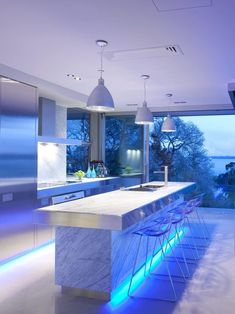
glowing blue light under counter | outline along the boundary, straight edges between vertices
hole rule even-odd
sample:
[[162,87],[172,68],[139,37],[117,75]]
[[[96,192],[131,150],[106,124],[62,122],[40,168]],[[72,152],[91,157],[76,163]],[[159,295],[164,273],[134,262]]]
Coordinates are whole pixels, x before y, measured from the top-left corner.
[[[128,295],[128,290],[131,278],[131,276],[129,276],[123,283],[112,292],[112,296],[111,301],[107,304],[112,307],[110,308],[115,308],[123,303],[128,300],[129,296]],[[143,283],[146,278],[144,274],[145,270],[145,265],[142,265],[142,266],[137,272],[133,278],[133,279],[130,292],[132,293]],[[163,248],[164,253],[168,254],[171,250],[171,248],[175,247],[178,243],[178,239],[175,233],[175,232],[171,234],[170,239],[170,245],[169,245],[165,242],[164,241]],[[161,253],[159,250],[154,257],[152,262],[151,269],[151,270],[155,268],[160,263],[162,259]],[[153,257],[149,256],[146,263],[146,270],[150,270],[151,258]],[[179,230],[179,238],[182,238],[183,236],[186,232],[186,228]]]
[[[0,275],[5,274],[9,271],[15,270],[13,269],[22,265],[28,265],[34,260],[42,256],[42,254],[48,254],[49,251],[54,250],[55,245],[53,240],[31,251],[26,253],[6,262],[6,263],[0,265]],[[111,301],[106,305],[112,308],[117,307],[129,299],[128,294],[127,294],[131,277],[130,275],[120,286],[113,291]],[[131,292],[132,293],[143,283],[146,278],[144,275],[144,271],[145,267],[144,268],[144,264],[137,272],[133,278]],[[170,242],[171,246],[166,243],[163,244],[163,250],[167,255],[175,245],[176,247],[178,240],[175,233],[172,233]],[[151,269],[154,269],[158,265],[159,265],[162,259],[161,253],[159,250],[154,257],[152,263]],[[147,271],[149,270],[151,261],[151,255],[147,261],[146,267]],[[186,227],[179,232],[179,237],[182,238],[186,231]]]
[[0,265],[0,274],[11,270],[16,266],[18,267],[18,266],[32,262],[32,260],[38,258],[36,257],[41,257],[41,255],[45,253],[46,254],[48,250],[54,249],[55,243],[54,241],[50,241],[32,250],[28,251],[26,251],[12,258],[5,261],[1,264]]

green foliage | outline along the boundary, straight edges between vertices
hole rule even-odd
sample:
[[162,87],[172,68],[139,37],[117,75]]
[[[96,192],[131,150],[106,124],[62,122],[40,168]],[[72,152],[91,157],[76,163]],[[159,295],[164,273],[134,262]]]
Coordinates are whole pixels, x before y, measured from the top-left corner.
[[233,208],[235,207],[235,162],[231,162],[225,166],[225,168],[226,172],[218,175],[215,179],[216,185],[217,183],[217,188],[221,190],[221,192],[217,201],[219,201],[221,205],[219,206],[226,208],[226,207]]
[[75,172],[74,175],[80,179],[84,177],[85,176],[85,172],[81,170],[79,170]]
[[225,166],[226,172],[221,174],[217,176],[216,181],[218,184],[219,185],[235,185],[235,162],[231,162]]
[[130,166],[126,166],[124,170],[126,172],[124,173],[130,174],[132,172],[133,168]]
[[[168,165],[169,169],[169,178],[173,181],[188,181],[197,182],[200,191],[212,196],[213,194],[213,187],[214,183],[213,178],[213,165],[208,156],[204,146],[204,138],[203,133],[199,130],[197,126],[190,122],[185,122],[179,118],[174,118],[177,131],[173,133],[165,133],[161,132],[162,118],[155,118],[154,125],[151,130],[150,141],[150,174],[160,166],[164,165]],[[153,174],[150,179],[154,179]]]

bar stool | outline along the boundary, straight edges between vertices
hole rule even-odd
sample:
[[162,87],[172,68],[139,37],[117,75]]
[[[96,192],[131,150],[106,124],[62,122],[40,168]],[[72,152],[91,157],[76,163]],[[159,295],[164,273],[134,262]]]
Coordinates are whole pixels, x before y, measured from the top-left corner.
[[[146,273],[146,268],[148,245],[149,238],[153,238],[155,239],[154,243],[153,250],[150,267],[150,272],[151,270],[152,261],[155,255],[156,246],[158,241],[160,248],[161,255],[164,259],[166,257],[165,252],[163,246],[164,235],[168,234],[170,230],[172,224],[171,221],[171,215],[166,215],[166,216],[159,218],[158,221],[151,225],[145,228],[143,228],[138,230],[133,233],[134,234],[139,236],[139,241],[132,271],[131,278],[128,290],[128,296],[131,296],[131,287],[134,275],[137,273],[136,266],[140,248],[141,241],[143,237],[147,237],[146,259],[145,260],[145,275]],[[167,272],[173,293],[174,297],[172,299],[160,298],[146,298],[149,299],[157,299],[169,301],[174,302],[177,300],[177,297],[172,277],[169,267],[168,262],[166,264]]]
[[[191,211],[191,207],[189,211],[188,202],[184,201],[177,206],[168,211],[172,216],[172,226],[174,227],[175,233],[179,243],[178,243],[177,247],[181,248],[181,252],[182,256],[175,256],[174,254],[175,259],[179,262],[183,262],[185,266],[187,273],[185,276],[186,279],[191,279],[192,275],[189,270],[189,265],[192,261],[196,262],[199,258],[199,255],[197,246],[193,238],[193,246],[188,243],[184,244],[180,243],[180,239],[179,235],[180,229],[184,229],[186,225],[186,221],[189,228],[190,229],[192,229],[188,220],[187,214],[188,215]],[[186,248],[188,249],[192,249],[192,252],[193,258],[186,257],[184,249]],[[188,237],[186,236],[185,235],[184,239]],[[195,249],[196,253],[195,255],[194,251]]]
[[180,229],[184,229],[185,219],[185,207],[187,204],[187,202],[184,202],[180,204],[180,208],[179,206],[175,207],[169,211],[168,211],[172,216],[171,215],[172,227],[173,227],[178,241],[178,245],[176,246],[180,247],[182,256],[182,258],[178,258],[180,257],[176,256],[173,254],[173,257],[176,261],[179,266],[181,264],[179,264],[182,260],[184,264],[187,272],[187,275],[184,274],[184,279],[187,278],[191,278],[191,274],[190,273],[188,263],[185,254],[183,246],[180,242]]
[[208,241],[210,237],[210,235],[207,227],[203,217],[199,215],[198,208],[201,204],[203,199],[204,193],[202,193],[198,195],[190,200],[189,199],[188,205],[192,207],[193,207],[193,211],[196,215],[196,217],[199,223],[203,236],[204,237],[198,237],[198,236],[195,238],[201,239],[205,239],[203,240]]
[[208,236],[207,238],[205,234],[203,234],[203,237],[196,236],[194,232],[193,231],[193,226],[189,218],[194,212],[197,212],[196,217],[201,227],[202,221],[197,211],[196,204],[198,207],[199,201],[200,203],[203,196],[203,194],[201,194],[196,197],[188,201],[186,201],[182,202],[179,206],[169,211],[171,213],[184,213],[184,220],[183,222],[184,226],[186,221],[189,229],[191,236],[185,236],[185,239],[190,238],[192,239],[192,243],[193,245],[188,244],[190,243],[182,244],[180,245],[184,248],[192,249],[192,252],[193,258],[187,258],[186,261],[189,260],[193,260],[195,261],[200,259],[201,258],[199,252],[199,250],[203,249],[208,246],[206,245],[208,244],[202,246],[201,244],[200,246],[196,243],[195,239],[202,239],[206,241],[208,240]]
[[[179,231],[178,231],[176,226],[184,219],[184,214],[182,213],[178,213],[174,214],[170,213],[171,214],[167,213],[166,216],[161,216],[153,220],[156,223],[161,223],[168,219],[167,216],[171,215],[170,216],[171,223],[171,227],[168,231],[168,232],[162,235],[163,241],[165,241],[167,245],[166,244],[166,249],[168,245],[172,251],[170,252],[174,252],[173,248],[171,244],[171,235],[172,227],[175,226],[175,234],[178,241],[179,243],[180,241],[180,236]],[[181,276],[177,275],[172,275],[171,273],[171,277],[176,278],[183,278],[183,281],[186,282],[186,278],[188,278],[189,277],[185,276],[184,272],[178,259],[174,254],[172,254],[172,258],[174,262],[176,262],[181,273]],[[157,253],[154,255],[155,248],[154,247],[149,269],[151,272],[151,268],[152,262],[154,257]],[[169,257],[165,256],[165,257],[168,261],[172,261]],[[188,266],[186,260],[185,261],[185,266],[187,270]],[[157,274],[163,276],[166,276],[162,274]],[[183,251],[183,255],[184,257],[184,253]]]

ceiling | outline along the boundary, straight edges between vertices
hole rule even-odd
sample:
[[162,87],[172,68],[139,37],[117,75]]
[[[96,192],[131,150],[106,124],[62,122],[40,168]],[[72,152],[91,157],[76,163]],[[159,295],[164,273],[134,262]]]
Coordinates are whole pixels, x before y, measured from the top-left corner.
[[[43,95],[54,97],[68,107],[85,107],[86,97],[97,84],[99,63],[99,49],[95,44],[96,39],[104,39],[109,42],[104,60],[104,74],[105,84],[112,94],[117,111],[136,111],[136,106],[127,106],[127,104],[141,104],[143,100],[143,81],[139,78],[143,74],[149,74],[150,78],[147,83],[147,102],[151,110],[157,112],[165,111],[210,110],[233,109],[227,90],[227,84],[235,81],[235,47],[234,43],[235,17],[235,0],[121,0],[117,1],[109,0],[39,0],[0,0],[0,35],[1,41],[0,64],[27,73],[29,79],[38,79],[39,92]],[[167,46],[175,46],[180,50],[180,54],[162,54],[158,52]],[[83,79],[79,81],[66,77],[67,72],[78,75]],[[171,105],[167,100],[165,93],[173,93]],[[40,85],[40,78],[44,84]],[[148,50],[154,47],[158,49]]]

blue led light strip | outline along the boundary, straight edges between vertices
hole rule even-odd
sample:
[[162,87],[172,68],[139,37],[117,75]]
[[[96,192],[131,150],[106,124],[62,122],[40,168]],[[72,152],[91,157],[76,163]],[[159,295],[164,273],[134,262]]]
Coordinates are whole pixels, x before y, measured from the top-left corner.
[[24,263],[30,261],[42,253],[47,248],[49,248],[53,246],[55,242],[54,241],[50,241],[32,250],[28,251],[28,250],[12,258],[5,261],[4,260],[2,264],[0,264],[0,273],[12,269],[12,267],[19,265],[20,263]]
[[[54,247],[54,241],[51,241],[33,250],[24,253],[0,265],[0,274],[5,271],[10,270],[15,266],[19,265],[21,263],[29,262],[36,258],[44,251],[48,248],[49,249]],[[124,301],[128,299],[128,294],[127,294],[131,277],[130,275],[123,283],[114,290],[112,294],[112,298],[109,304],[112,308],[117,306],[124,302]],[[145,279],[144,272],[145,266],[143,265],[137,272],[133,278],[131,289],[131,293],[137,289],[141,285]],[[165,242],[163,246],[164,253],[168,254],[172,250],[170,249],[177,245],[178,241],[175,233],[172,233],[170,237],[170,246]],[[161,253],[159,250],[155,255],[152,262],[151,269],[155,268],[160,263],[162,259]],[[146,269],[150,269],[151,256],[149,256],[146,263]],[[182,238],[186,231],[186,228],[179,230],[179,237]]]
[[[119,305],[128,299],[128,290],[130,281],[132,276],[128,276],[125,281],[112,292],[112,296],[111,300],[108,304],[113,308]],[[131,293],[137,289],[143,282],[146,278],[144,274],[145,266],[144,264],[138,271],[133,278],[132,284],[131,287]],[[163,245],[163,250],[165,254],[167,254],[172,250],[170,249],[176,246],[178,242],[175,232],[171,234],[170,239],[170,245],[168,245],[165,241]],[[152,262],[151,269],[155,268],[161,262],[162,258],[161,251],[159,250],[155,255]],[[146,269],[149,270],[152,256],[149,256],[146,263]],[[186,228],[179,230],[179,238],[182,238],[185,232],[186,232]]]

